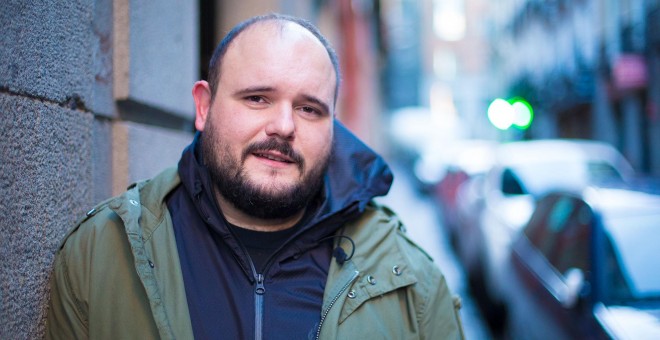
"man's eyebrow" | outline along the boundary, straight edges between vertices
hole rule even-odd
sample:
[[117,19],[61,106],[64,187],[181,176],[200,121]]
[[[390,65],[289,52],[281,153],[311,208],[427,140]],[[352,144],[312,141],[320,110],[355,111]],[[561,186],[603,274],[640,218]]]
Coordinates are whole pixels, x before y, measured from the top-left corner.
[[234,93],[235,96],[241,96],[255,93],[256,92],[271,92],[275,90],[273,87],[267,86],[252,86],[254,87],[249,87],[237,90]]

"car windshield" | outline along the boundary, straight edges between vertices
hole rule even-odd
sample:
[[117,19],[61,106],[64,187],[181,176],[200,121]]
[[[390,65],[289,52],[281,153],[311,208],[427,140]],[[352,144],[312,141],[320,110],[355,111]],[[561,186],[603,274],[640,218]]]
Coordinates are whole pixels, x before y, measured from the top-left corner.
[[634,299],[660,298],[660,273],[657,269],[660,264],[660,251],[657,250],[657,246],[660,242],[660,213],[657,208],[655,213],[647,214],[628,215],[624,217],[614,217],[606,218],[605,222],[609,227],[608,232],[611,243],[611,255],[617,263],[609,268],[618,272],[616,276],[621,278],[625,287],[625,292],[621,289],[614,287],[613,294],[615,299],[630,297]]

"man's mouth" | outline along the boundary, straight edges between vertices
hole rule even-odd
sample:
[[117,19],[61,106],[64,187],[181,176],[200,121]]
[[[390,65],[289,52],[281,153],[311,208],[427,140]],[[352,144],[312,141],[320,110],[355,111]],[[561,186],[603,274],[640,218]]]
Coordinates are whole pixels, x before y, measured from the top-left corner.
[[295,165],[302,174],[305,162],[303,157],[296,153],[288,143],[273,138],[263,141],[257,142],[250,145],[245,149],[242,158],[243,163],[248,155],[251,155],[263,161],[274,162],[270,165],[275,166],[287,167],[290,165]]
[[257,157],[264,158],[270,160],[286,163],[295,163],[295,161],[287,156],[276,152],[270,151],[259,151],[252,154],[256,156]]

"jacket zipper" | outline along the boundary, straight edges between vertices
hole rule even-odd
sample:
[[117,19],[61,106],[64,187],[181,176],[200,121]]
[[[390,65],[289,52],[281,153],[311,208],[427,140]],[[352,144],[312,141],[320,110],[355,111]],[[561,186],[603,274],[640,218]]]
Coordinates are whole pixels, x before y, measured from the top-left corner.
[[321,330],[324,322],[331,309],[336,302],[343,293],[353,282],[358,276],[360,272],[355,271],[353,275],[333,298],[330,302],[328,306],[323,312],[321,319],[318,326],[315,339],[317,340],[319,339]]
[[262,340],[263,318],[263,296],[265,292],[265,289],[263,284],[264,278],[262,274],[258,274],[257,277],[255,292],[255,340]]
[[[264,274],[258,273],[250,256],[249,253],[240,240],[236,238],[241,249],[248,259],[248,260],[255,284],[255,329],[254,336],[255,340],[262,340],[263,336],[263,313],[264,303],[263,303],[265,291],[264,280]],[[208,220],[208,214],[204,208],[204,206],[201,202],[201,192],[197,192],[196,196],[199,206],[202,207],[204,217]],[[267,269],[269,265],[267,262],[266,268],[264,268],[264,273]],[[233,234],[230,228],[229,232]]]
[[[263,321],[264,299],[264,295],[266,291],[264,283],[265,279],[264,275],[262,273],[258,273],[250,256],[247,250],[240,240],[237,239],[239,246],[247,257],[255,283],[254,299],[255,301],[255,323],[254,340],[263,340]],[[266,273],[269,266],[268,262],[263,269]]]
[[[255,323],[254,340],[263,340],[263,319],[264,299],[264,295],[266,291],[264,284],[265,278],[262,273],[258,273],[250,256],[247,250],[240,240],[237,239],[239,245],[244,253],[247,257],[255,283],[255,289],[254,293],[255,301]],[[269,266],[268,267],[268,263],[263,270],[266,272]]]
[[[258,273],[250,256],[249,253],[243,244],[236,238],[241,249],[247,257],[253,277],[255,281],[255,329],[254,336],[255,340],[263,340],[263,317],[265,288],[264,284],[265,278],[262,273]],[[328,307],[322,316],[317,332],[316,339],[319,337],[322,324],[330,309],[341,295],[355,279],[360,274],[356,270],[354,274],[351,278],[333,299]],[[267,272],[273,259],[284,247],[283,245],[275,251],[267,261],[263,269],[264,273]],[[199,202],[198,204],[202,207],[203,213],[208,221],[208,215],[204,208],[204,206],[201,202],[201,192],[199,192],[195,195]],[[293,238],[298,237],[297,233]],[[229,232],[233,234],[230,228]]]

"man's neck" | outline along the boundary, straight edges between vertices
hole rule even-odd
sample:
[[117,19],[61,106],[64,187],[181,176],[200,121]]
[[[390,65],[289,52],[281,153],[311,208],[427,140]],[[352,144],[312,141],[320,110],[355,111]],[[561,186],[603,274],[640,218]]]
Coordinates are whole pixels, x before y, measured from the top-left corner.
[[217,202],[224,216],[229,223],[239,227],[251,230],[263,232],[271,232],[284,230],[292,227],[299,222],[304,215],[305,211],[304,209],[290,217],[279,219],[265,219],[259,218],[249,215],[238,209],[221,194],[216,190],[214,190]]

